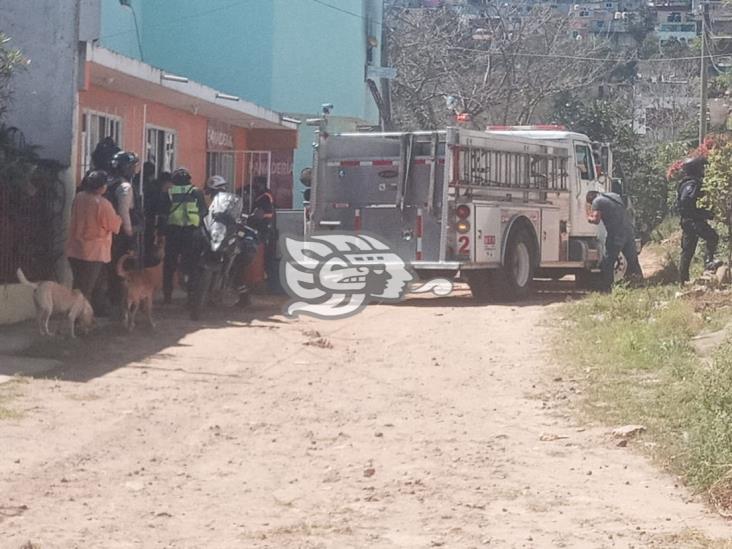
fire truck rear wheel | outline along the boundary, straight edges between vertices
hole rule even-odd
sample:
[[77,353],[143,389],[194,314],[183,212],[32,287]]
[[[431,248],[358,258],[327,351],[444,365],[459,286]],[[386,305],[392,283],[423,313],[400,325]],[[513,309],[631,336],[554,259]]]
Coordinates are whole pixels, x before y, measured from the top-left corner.
[[529,232],[522,228],[517,228],[510,234],[503,266],[491,272],[493,294],[497,300],[512,300],[524,298],[531,292],[536,268],[536,263],[534,258],[535,244],[534,240]]

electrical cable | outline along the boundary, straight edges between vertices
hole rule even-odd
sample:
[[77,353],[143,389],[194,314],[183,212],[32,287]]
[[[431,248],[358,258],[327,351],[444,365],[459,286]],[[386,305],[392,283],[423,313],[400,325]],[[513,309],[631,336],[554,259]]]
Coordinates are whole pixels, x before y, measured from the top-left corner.
[[[196,19],[203,16],[229,9],[242,4],[242,0],[238,0],[229,4],[208,10],[203,11],[187,16],[169,20],[162,24],[146,26],[146,30],[170,30],[177,23],[192,19]],[[104,40],[128,34],[135,31],[135,29],[129,29],[105,35],[99,37],[100,40]]]

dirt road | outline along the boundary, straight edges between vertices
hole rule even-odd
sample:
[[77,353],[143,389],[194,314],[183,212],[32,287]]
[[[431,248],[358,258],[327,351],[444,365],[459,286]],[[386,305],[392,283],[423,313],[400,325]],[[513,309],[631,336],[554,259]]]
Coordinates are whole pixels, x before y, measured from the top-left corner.
[[701,539],[732,539],[732,529],[648,463],[632,445],[621,449],[607,437],[608,428],[582,427],[573,420],[568,402],[575,398],[571,382],[553,381],[559,374],[547,350],[554,311],[545,300],[521,306],[476,306],[465,295],[441,300],[412,300],[399,306],[372,306],[364,313],[343,321],[285,320],[272,303],[259,305],[234,322],[211,320],[205,328],[182,319],[180,311],[159,312],[160,327],[155,334],[141,330],[131,337],[107,333],[61,349],[67,365],[53,374],[58,379],[37,379],[17,384],[18,396],[10,405],[22,415],[0,423],[0,548],[16,549],[29,540],[41,548],[361,548],[498,547],[502,548],[701,547]]

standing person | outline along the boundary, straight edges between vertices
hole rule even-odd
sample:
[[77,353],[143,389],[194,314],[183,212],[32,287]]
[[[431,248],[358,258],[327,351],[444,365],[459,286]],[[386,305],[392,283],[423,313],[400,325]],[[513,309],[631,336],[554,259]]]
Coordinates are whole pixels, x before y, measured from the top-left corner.
[[277,278],[278,280],[276,257],[277,241],[275,219],[275,205],[273,196],[267,187],[267,177],[258,176],[253,179],[253,189],[255,198],[250,225],[258,231],[260,239],[264,246],[265,270],[269,289],[274,292],[278,291]]
[[603,223],[606,229],[605,254],[601,263],[601,291],[610,291],[614,280],[614,271],[618,256],[622,252],[627,260],[629,276],[642,279],[643,275],[638,259],[633,223],[631,218],[620,196],[615,193],[607,192],[589,191],[586,196],[586,201],[591,207],[591,211],[588,216],[588,221],[593,224]]
[[[82,182],[82,191],[77,194],[73,201],[70,221],[69,236],[67,241],[66,250],[73,273],[74,287],[82,292],[89,302],[93,304],[93,294],[99,277],[105,265],[111,262],[112,235],[118,233],[122,222],[111,203],[103,196],[107,190],[108,174],[100,170],[89,173]],[[96,303],[93,308],[98,308]]]
[[155,165],[148,161],[143,164],[143,171],[135,177],[134,185],[137,196],[144,196],[143,205],[144,228],[143,233],[142,246],[144,257],[144,268],[156,267],[160,262],[160,258],[158,246],[159,239],[158,222],[159,218],[167,213],[161,210],[167,206],[162,203],[161,192],[161,182],[155,178]]
[[681,283],[688,282],[690,265],[695,254],[699,238],[703,239],[706,243],[705,270],[716,270],[723,263],[714,259],[717,248],[719,237],[717,233],[707,222],[714,217],[711,210],[697,207],[697,199],[703,196],[703,187],[704,170],[706,161],[703,156],[686,159],[682,167],[685,176],[677,189],[677,206],[680,214],[682,232],[681,253],[679,269]]
[[164,304],[172,303],[173,280],[179,261],[182,274],[190,275],[194,258],[195,232],[207,212],[207,208],[204,195],[198,188],[193,185],[190,173],[184,168],[179,168],[172,173],[172,185],[168,191],[169,206],[167,217],[165,252],[163,274],[163,284]]
[[94,170],[101,170],[109,172],[111,168],[110,163],[115,154],[121,150],[112,137],[108,136],[101,140],[97,145],[91,155],[92,164]]
[[112,158],[110,162],[112,181],[108,188],[107,197],[113,205],[122,222],[122,231],[112,239],[112,259],[108,273],[108,283],[109,297],[113,307],[121,311],[124,295],[124,285],[117,273],[116,266],[117,260],[130,251],[136,250],[136,237],[142,230],[141,214],[135,192],[132,183],[139,160],[133,152],[119,151]]

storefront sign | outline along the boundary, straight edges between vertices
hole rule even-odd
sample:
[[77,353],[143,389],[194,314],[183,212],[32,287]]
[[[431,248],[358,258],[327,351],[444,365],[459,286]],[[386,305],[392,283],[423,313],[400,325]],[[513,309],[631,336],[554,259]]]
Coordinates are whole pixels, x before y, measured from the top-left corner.
[[[274,197],[277,208],[292,208],[293,196],[292,198],[293,176],[293,150],[283,151],[276,150],[271,152],[270,177],[270,189]],[[267,156],[262,154],[259,158],[255,159],[253,167],[253,176],[267,176]]]
[[234,149],[234,142],[233,137],[230,133],[215,128],[209,127],[207,131],[207,144],[209,149]]

